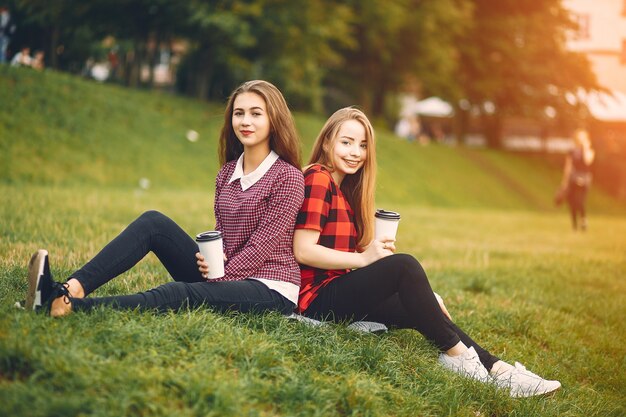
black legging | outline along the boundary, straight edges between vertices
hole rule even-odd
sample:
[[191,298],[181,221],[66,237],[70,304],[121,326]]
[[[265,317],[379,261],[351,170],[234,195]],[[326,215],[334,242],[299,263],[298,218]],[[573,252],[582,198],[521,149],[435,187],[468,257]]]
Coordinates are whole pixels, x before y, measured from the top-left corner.
[[210,306],[219,311],[236,310],[244,312],[274,310],[287,314],[293,312],[294,304],[278,293],[260,282],[254,280],[206,282],[198,269],[195,255],[198,251],[197,243],[173,221],[158,211],[149,211],[144,213],[101,250],[93,259],[71,276],[80,282],[86,295],[133,267],[151,251],[155,254],[176,282],[170,282],[145,292],[131,295],[80,299],[72,298],[72,308],[77,311],[89,310],[99,305],[106,305],[120,309],[142,309],[175,310],[185,307],[194,308],[203,305]]
[[567,197],[571,215],[572,225],[574,229],[578,229],[578,219],[580,218],[582,227],[586,227],[585,220],[586,213],[585,208],[585,203],[588,186],[584,185],[579,185],[572,181],[570,181],[568,188],[568,193]]
[[370,320],[380,322],[391,327],[416,329],[442,351],[446,351],[461,341],[468,347],[473,346],[478,354],[483,365],[489,370],[498,359],[480,346],[461,330],[444,315],[434,295],[422,266],[414,257],[406,254],[396,254],[384,258],[366,267],[355,270],[334,280],[321,290],[319,294],[307,309],[305,315],[318,319],[330,318],[336,321],[353,320]]

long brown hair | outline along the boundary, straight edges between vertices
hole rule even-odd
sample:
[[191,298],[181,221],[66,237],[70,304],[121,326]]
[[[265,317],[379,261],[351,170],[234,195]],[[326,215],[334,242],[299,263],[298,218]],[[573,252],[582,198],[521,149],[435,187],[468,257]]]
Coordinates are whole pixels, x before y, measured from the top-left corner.
[[219,159],[222,166],[227,162],[238,159],[243,152],[243,146],[235,134],[232,124],[233,109],[235,98],[240,94],[250,92],[257,94],[265,100],[270,126],[270,148],[284,160],[297,168],[301,167],[300,143],[293,117],[281,92],[271,83],[261,80],[252,80],[244,83],[235,89],[229,98],[224,115],[224,123],[221,130],[219,142]]
[[352,107],[347,107],[338,110],[328,119],[319,134],[314,144],[309,164],[321,164],[333,172],[332,156],[335,140],[343,123],[349,120],[354,120],[362,124],[366,131],[367,156],[363,166],[357,173],[345,176],[340,187],[355,213],[355,217],[357,233],[357,244],[360,249],[370,243],[374,235],[374,199],[377,167],[376,162],[375,137],[373,127],[365,114],[359,109]]

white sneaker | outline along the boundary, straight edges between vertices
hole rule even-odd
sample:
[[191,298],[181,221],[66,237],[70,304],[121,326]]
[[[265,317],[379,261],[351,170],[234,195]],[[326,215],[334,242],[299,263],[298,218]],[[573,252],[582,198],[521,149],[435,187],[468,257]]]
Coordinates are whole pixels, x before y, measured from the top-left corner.
[[562,387],[559,381],[553,381],[544,379],[529,371],[519,362],[515,362],[515,366],[498,374],[493,377],[495,383],[498,387],[509,389],[511,397],[517,398],[522,397],[528,397],[550,393]]
[[439,355],[439,362],[446,368],[452,371],[471,378],[484,382],[489,382],[491,379],[488,372],[479,359],[478,355],[473,347],[470,347],[467,351],[462,354],[457,356],[453,356],[443,353]]
[[287,319],[291,319],[299,321],[311,326],[316,327],[322,326],[326,323],[318,320],[317,320],[301,315],[294,313],[290,314],[292,315],[286,316]]
[[386,333],[388,330],[387,326],[381,323],[368,321],[356,321],[348,325],[347,328],[353,330],[365,333]]

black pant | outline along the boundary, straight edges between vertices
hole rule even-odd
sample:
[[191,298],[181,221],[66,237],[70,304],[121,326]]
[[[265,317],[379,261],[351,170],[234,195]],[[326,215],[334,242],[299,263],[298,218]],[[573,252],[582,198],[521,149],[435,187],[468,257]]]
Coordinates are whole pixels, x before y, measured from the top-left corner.
[[585,202],[588,189],[588,186],[584,185],[579,185],[572,181],[570,181],[568,188],[568,202],[570,210],[573,229],[578,229],[578,220],[580,217],[581,223],[581,227],[586,227],[585,220],[586,213],[585,208]]
[[129,225],[124,231],[108,244],[90,262],[70,276],[79,281],[83,287],[86,295],[134,266],[150,252],[155,254],[176,282],[170,282],[148,291],[132,295],[80,299],[72,298],[72,306],[75,311],[88,310],[99,305],[107,305],[120,309],[142,309],[175,310],[185,307],[211,306],[219,311],[236,310],[244,312],[255,311],[277,310],[286,314],[293,312],[294,304],[275,291],[255,280],[213,282],[204,280],[197,267],[195,255],[198,251],[197,243],[173,221],[157,211],[149,211],[144,213]]
[[322,289],[306,311],[306,315],[317,319],[330,318],[336,321],[353,320],[368,320],[380,322],[390,327],[411,328],[420,332],[442,351],[446,351],[461,341],[469,347],[473,346],[478,354],[483,365],[489,370],[498,359],[480,346],[461,330],[444,315],[433,293],[425,272],[419,262],[408,254],[397,254],[382,259],[364,268],[358,269],[336,279]]

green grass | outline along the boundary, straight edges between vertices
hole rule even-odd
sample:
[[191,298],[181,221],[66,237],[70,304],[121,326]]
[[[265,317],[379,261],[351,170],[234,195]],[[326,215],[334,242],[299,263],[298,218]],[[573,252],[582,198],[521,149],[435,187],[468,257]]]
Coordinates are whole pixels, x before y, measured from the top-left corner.
[[[585,234],[571,233],[566,214],[549,203],[560,174],[541,160],[502,153],[408,144],[379,128],[379,205],[402,212],[397,247],[416,256],[424,264],[435,290],[443,295],[456,322],[490,351],[508,361],[518,360],[537,373],[560,380],[565,388],[551,397],[514,400],[501,391],[446,373],[436,363],[436,351],[417,332],[402,330],[379,336],[357,334],[341,326],[310,328],[279,316],[220,315],[204,309],[176,314],[99,311],[56,320],[12,309],[12,303],[24,297],[26,264],[32,252],[40,246],[50,249],[53,273],[60,279],[68,276],[143,211],[155,208],[169,215],[191,234],[212,227],[212,182],[217,169],[215,138],[220,127],[222,106],[92,83],[52,72],[42,74],[0,67],[0,368],[0,415],[22,416],[123,415],[164,416],[348,416],[622,416],[626,411],[623,393],[626,387],[626,327],[623,316],[626,299],[626,220],[622,206],[594,188],[590,196],[590,230]],[[132,293],[168,281],[167,273],[151,255],[135,268],[96,291],[96,295]],[[296,118],[307,151],[323,119],[299,113]],[[201,139],[193,144],[184,138],[188,129],[198,130]],[[152,181],[149,190],[139,189],[138,180],[144,177]]]

